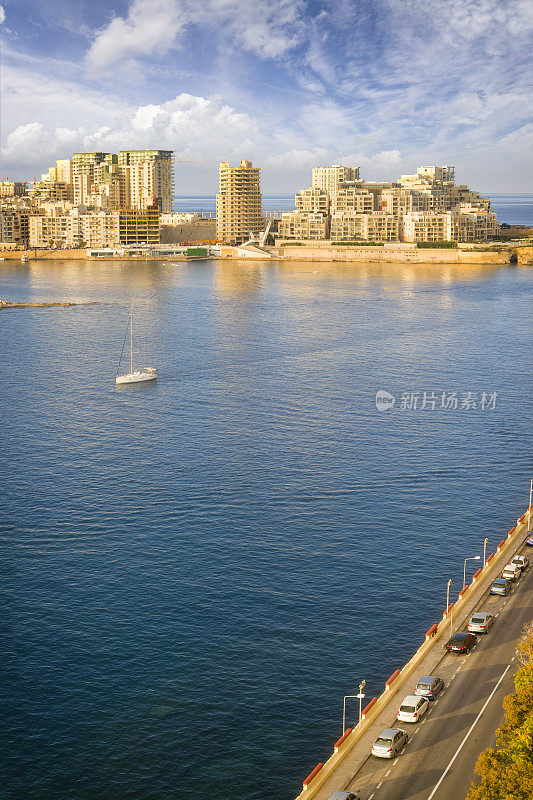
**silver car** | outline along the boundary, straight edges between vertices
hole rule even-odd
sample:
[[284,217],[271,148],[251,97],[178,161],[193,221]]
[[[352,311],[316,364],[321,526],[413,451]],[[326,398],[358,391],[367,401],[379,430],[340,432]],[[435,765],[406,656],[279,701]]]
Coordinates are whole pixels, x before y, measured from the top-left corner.
[[529,565],[529,560],[526,556],[522,555],[517,555],[512,559],[510,563],[519,566],[523,572]]
[[384,729],[377,738],[372,746],[371,753],[375,756],[383,758],[394,758],[400,751],[408,741],[408,736],[406,732],[400,729]]
[[482,634],[487,633],[494,622],[494,616],[487,612],[477,612],[473,614],[468,623],[468,630],[469,632]]
[[360,800],[360,798],[357,794],[343,790],[337,790],[330,794],[328,800]]

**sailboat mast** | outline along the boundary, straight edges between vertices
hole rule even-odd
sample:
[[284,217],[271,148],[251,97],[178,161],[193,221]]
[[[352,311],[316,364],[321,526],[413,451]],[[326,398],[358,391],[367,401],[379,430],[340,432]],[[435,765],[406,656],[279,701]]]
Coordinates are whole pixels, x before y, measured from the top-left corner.
[[134,373],[133,372],[133,303],[132,301],[131,310],[131,318],[130,341],[130,374]]

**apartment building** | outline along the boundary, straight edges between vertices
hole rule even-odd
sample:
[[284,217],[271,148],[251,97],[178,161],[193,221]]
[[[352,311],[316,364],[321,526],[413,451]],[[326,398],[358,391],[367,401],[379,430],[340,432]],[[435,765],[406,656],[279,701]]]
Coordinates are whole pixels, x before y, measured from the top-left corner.
[[456,213],[452,212],[447,215],[447,230],[446,239],[450,241],[465,242],[470,242],[487,240],[498,235],[500,228],[495,212],[481,213]]
[[449,241],[448,235],[449,227],[448,222],[449,215],[445,213],[440,214],[436,214],[429,212],[409,212],[401,215],[400,224],[400,238],[406,242],[434,242]]
[[369,240],[381,242],[390,241],[397,241],[399,236],[399,221],[395,215],[380,211],[369,213],[337,212],[332,215],[330,236],[331,240]]
[[332,213],[347,212],[354,214],[370,213],[374,210],[375,194],[363,188],[349,187],[345,188],[339,188],[335,194],[331,197],[331,209]]
[[91,193],[94,181],[95,169],[98,164],[104,161],[109,154],[104,152],[82,152],[80,153],[74,153],[71,162],[71,174],[73,186],[74,205],[88,205],[88,199]]
[[237,167],[230,167],[227,161],[221,162],[219,173],[219,192],[216,198],[217,239],[228,244],[240,244],[250,238],[250,234],[258,235],[262,228],[262,200],[260,188],[260,169],[253,167],[252,162],[243,159]]
[[126,200],[125,206],[143,210],[150,208],[155,204],[159,209],[160,213],[169,214],[172,210],[173,164],[173,151],[167,150],[125,150],[118,153],[118,164],[124,175],[126,183],[129,189],[129,196]]
[[123,209],[118,212],[119,226],[119,238],[120,244],[131,245],[143,243],[151,245],[160,243],[160,218],[158,206],[155,205],[144,210],[134,209]]
[[322,213],[314,212],[310,213],[295,211],[283,213],[282,218],[278,225],[278,234],[280,237],[296,239],[322,240],[328,238],[328,217]]
[[295,197],[295,207],[297,211],[307,213],[321,213],[325,215],[329,215],[330,203],[329,193],[325,189],[317,188],[309,188],[300,191]]
[[0,211],[0,243],[11,243],[15,242],[16,216],[15,212],[6,210],[7,211]]
[[360,167],[349,167],[342,165],[333,165],[330,167],[317,167],[312,169],[312,188],[324,189],[328,193],[330,197],[333,197],[342,185],[359,180]]
[[400,225],[400,235],[402,240],[408,242],[434,242],[447,241],[464,242],[485,241],[499,233],[499,224],[494,212],[469,213],[453,212],[445,212],[440,214],[412,212],[402,215]]
[[11,181],[7,179],[0,181],[0,197],[10,197],[21,196],[25,195],[27,191],[27,187],[25,182]]

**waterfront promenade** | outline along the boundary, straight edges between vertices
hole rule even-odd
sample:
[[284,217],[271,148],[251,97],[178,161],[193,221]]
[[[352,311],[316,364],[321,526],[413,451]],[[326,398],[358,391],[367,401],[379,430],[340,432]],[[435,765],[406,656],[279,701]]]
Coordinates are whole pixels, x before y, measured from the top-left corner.
[[[514,651],[524,626],[533,617],[533,570],[528,570],[515,586],[509,597],[491,596],[488,591],[493,580],[498,577],[503,566],[519,551],[527,555],[527,511],[500,543],[495,553],[488,555],[484,568],[477,571],[471,584],[461,591],[453,607],[444,610],[442,619],[427,631],[424,642],[409,662],[400,670],[393,672],[380,698],[373,698],[368,704],[361,723],[336,743],[334,753],[320,769],[315,768],[305,780],[297,800],[327,800],[331,792],[343,788],[355,792],[365,800],[462,800],[474,776],[474,766],[480,752],[495,743],[494,731],[502,721],[502,699],[513,690],[512,677],[516,668]],[[420,675],[437,675],[444,679],[445,689],[418,725],[396,723],[396,713],[403,697],[412,694]],[[487,610],[498,618],[489,634],[481,636],[472,654],[460,656],[443,652],[443,645],[452,631],[464,629],[471,614],[477,610]],[[409,734],[410,740],[398,758],[391,762],[374,758],[369,750],[382,729],[401,726]]]

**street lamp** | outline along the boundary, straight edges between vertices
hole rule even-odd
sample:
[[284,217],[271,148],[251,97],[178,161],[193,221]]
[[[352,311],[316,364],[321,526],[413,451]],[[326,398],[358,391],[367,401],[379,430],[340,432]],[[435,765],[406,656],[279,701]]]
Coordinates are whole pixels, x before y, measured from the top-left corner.
[[463,588],[465,587],[466,583],[466,562],[469,560],[480,560],[481,557],[478,555],[479,556],[465,558],[464,563],[464,571]]
[[529,486],[529,507],[527,511],[527,537],[529,540],[529,535],[531,532],[531,497],[533,494],[533,477]]
[[[449,597],[452,581],[450,578],[447,585],[447,598],[446,609],[446,613],[448,613],[449,605]],[[450,635],[452,631],[452,614],[450,609]]]
[[346,715],[345,708],[346,710],[346,699],[359,699],[359,723],[361,720],[361,701],[365,696],[363,693],[364,686],[366,685],[366,681],[363,680],[359,687],[359,695],[349,695],[344,697],[343,704],[343,736],[346,729],[345,721]]
[[486,550],[488,542],[488,538],[485,538],[484,543],[484,548],[483,565],[485,568],[486,562]]
[[348,699],[355,699],[359,696],[358,695],[354,695],[350,696],[344,696],[343,709],[343,728],[342,732],[344,736],[346,727],[345,724],[345,719],[346,713],[345,715],[346,701]]
[[357,696],[359,700],[359,724],[361,723],[362,713],[362,699],[366,698],[363,692],[366,682],[364,679],[361,684],[359,686],[359,693]]

